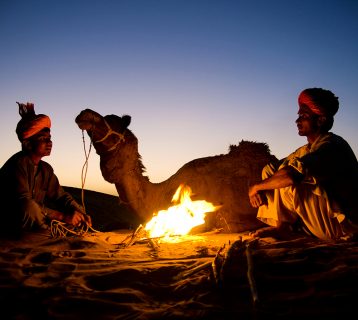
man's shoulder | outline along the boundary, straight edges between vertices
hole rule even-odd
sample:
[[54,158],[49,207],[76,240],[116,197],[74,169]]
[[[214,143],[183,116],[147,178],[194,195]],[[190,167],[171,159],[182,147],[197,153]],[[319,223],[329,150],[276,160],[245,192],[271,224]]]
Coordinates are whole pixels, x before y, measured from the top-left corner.
[[356,159],[355,155],[349,143],[342,137],[338,135],[331,132],[330,132],[322,136],[318,142],[315,147],[315,150],[324,150],[329,153],[334,154],[337,156],[343,157],[347,159],[352,159],[352,160]]
[[303,156],[309,152],[308,144],[306,144],[304,145],[299,147],[289,155],[287,157],[288,159],[292,158],[297,157],[299,158]]
[[48,170],[52,172],[54,171],[53,167],[47,162],[42,160],[40,160],[41,167],[45,170]]
[[11,166],[16,166],[17,164],[21,164],[20,165],[29,160],[28,159],[28,158],[24,152],[20,151],[14,154],[6,161],[2,167],[2,169]]
[[324,137],[323,141],[326,142],[339,145],[349,146],[349,143],[342,137],[334,133],[330,132],[324,136]]

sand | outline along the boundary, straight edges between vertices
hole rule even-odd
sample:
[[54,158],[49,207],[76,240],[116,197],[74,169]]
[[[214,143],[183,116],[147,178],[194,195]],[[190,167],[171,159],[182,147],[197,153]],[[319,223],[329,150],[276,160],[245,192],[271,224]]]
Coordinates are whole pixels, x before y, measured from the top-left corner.
[[[355,242],[327,243],[305,237],[282,242],[271,238],[253,239],[244,234],[205,233],[177,238],[177,243],[160,243],[137,239],[130,245],[128,239],[134,233],[130,229],[110,232],[100,232],[64,238],[50,238],[48,234],[28,234],[20,241],[2,241],[0,247],[0,299],[2,319],[266,319],[273,316],[278,319],[310,317],[345,316],[356,310],[354,305],[358,291],[358,250]],[[232,245],[245,244],[242,248],[235,252]]]

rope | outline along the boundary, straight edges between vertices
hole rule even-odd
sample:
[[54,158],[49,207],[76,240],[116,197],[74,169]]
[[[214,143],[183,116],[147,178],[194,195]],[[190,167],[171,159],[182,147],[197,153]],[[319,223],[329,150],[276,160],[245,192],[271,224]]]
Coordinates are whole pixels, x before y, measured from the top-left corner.
[[[82,236],[90,231],[95,232],[100,232],[89,226],[86,222],[82,222],[79,226],[74,226],[59,220],[53,219],[51,221],[50,228],[51,236],[54,238],[58,238],[71,236]],[[82,168],[81,175],[81,197],[82,205],[85,215],[86,211],[84,199],[84,189],[88,168],[88,162],[92,146],[92,139],[90,145],[88,152],[87,153],[84,135],[84,131],[82,129],[82,135],[83,145],[85,156],[85,162]]]
[[73,236],[82,236],[91,231],[95,232],[99,232],[88,225],[87,223],[83,222],[80,226],[76,226],[70,225],[62,221],[57,220],[53,219],[55,220],[51,220],[50,230],[52,238],[59,238]]
[[[111,147],[106,151],[112,151],[116,149],[118,145],[122,142],[125,142],[125,138],[123,133],[120,133],[113,130],[105,119],[103,119],[106,126],[108,130],[104,137],[96,141],[93,141],[93,143],[97,143],[105,141],[108,137],[112,135],[116,135],[118,138],[117,142]],[[93,140],[92,138],[91,141]]]
[[[96,143],[97,143],[105,141],[109,136],[113,134],[119,137],[119,141],[116,143],[123,141],[125,141],[124,135],[121,133],[117,132],[113,130],[105,119],[103,119],[104,122],[107,128],[108,129],[106,134],[105,135],[105,136],[100,139],[96,141],[93,142]],[[111,150],[114,148],[112,147],[110,150]]]
[[[82,236],[89,231],[96,232],[100,232],[89,226],[86,222],[82,222],[80,226],[74,226],[61,221],[55,220],[51,221],[50,229],[52,237],[56,238],[61,237],[68,237],[69,235]],[[87,152],[84,134],[84,130],[82,130],[82,136],[83,146],[85,157],[85,161],[81,171],[81,200],[83,209],[85,214],[87,214],[84,199],[84,188],[86,180],[88,168],[89,158],[92,147],[93,136],[90,140],[91,140],[88,152]],[[105,123],[108,129],[107,134],[101,139],[94,143],[102,142],[106,139],[113,134],[117,135],[119,138],[116,144],[109,149],[111,152],[120,142],[125,141],[124,135],[116,132],[112,130],[106,120]]]
[[85,214],[86,212],[84,200],[84,187],[86,179],[88,168],[88,162],[92,146],[92,139],[89,140],[91,140],[88,152],[87,153],[86,146],[84,135],[84,130],[82,130],[82,138],[84,151],[85,157],[85,162],[82,168],[81,175],[81,196],[82,204]]

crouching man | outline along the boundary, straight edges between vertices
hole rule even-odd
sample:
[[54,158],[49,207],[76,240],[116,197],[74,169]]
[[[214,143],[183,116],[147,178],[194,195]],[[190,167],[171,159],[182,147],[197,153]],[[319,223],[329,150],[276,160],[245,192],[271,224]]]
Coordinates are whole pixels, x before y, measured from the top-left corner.
[[358,213],[358,165],[356,156],[347,142],[341,137],[331,132],[335,115],[339,107],[339,100],[331,91],[320,88],[310,88],[301,92],[298,98],[299,110],[296,122],[299,135],[307,137],[307,144],[299,148],[283,160],[275,164],[268,164],[263,171],[263,180],[249,188],[249,195],[251,206],[259,208],[257,218],[270,226],[256,231],[253,236],[263,236],[288,235],[291,231],[293,226],[300,222],[304,229],[316,237],[323,240],[336,240],[349,237],[357,233]]
[[2,236],[19,237],[25,231],[44,229],[48,228],[51,220],[59,220],[74,226],[86,223],[91,227],[91,219],[69,193],[65,192],[61,185],[50,164],[41,159],[50,155],[52,149],[51,132],[51,119],[45,114],[35,114],[34,105],[30,103],[24,104],[18,102],[21,119],[18,123],[16,129],[17,136],[21,143],[22,150],[10,157],[0,169],[0,231]]

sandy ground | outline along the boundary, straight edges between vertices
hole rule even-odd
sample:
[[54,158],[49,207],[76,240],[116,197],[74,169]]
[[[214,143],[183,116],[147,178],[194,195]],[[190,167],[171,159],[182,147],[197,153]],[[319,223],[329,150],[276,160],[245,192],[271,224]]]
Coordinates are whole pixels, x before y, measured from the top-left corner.
[[176,243],[160,243],[136,239],[128,246],[133,231],[120,230],[115,232],[90,233],[80,237],[58,238],[54,239],[42,234],[27,235],[20,241],[2,241],[0,247],[0,291],[1,319],[266,319],[273,316],[278,319],[316,318],[331,316],[344,316],[356,311],[355,304],[358,291],[358,250],[355,242],[327,243],[305,237],[287,241],[276,241],[272,238],[252,239],[242,234],[205,233],[178,238]]

